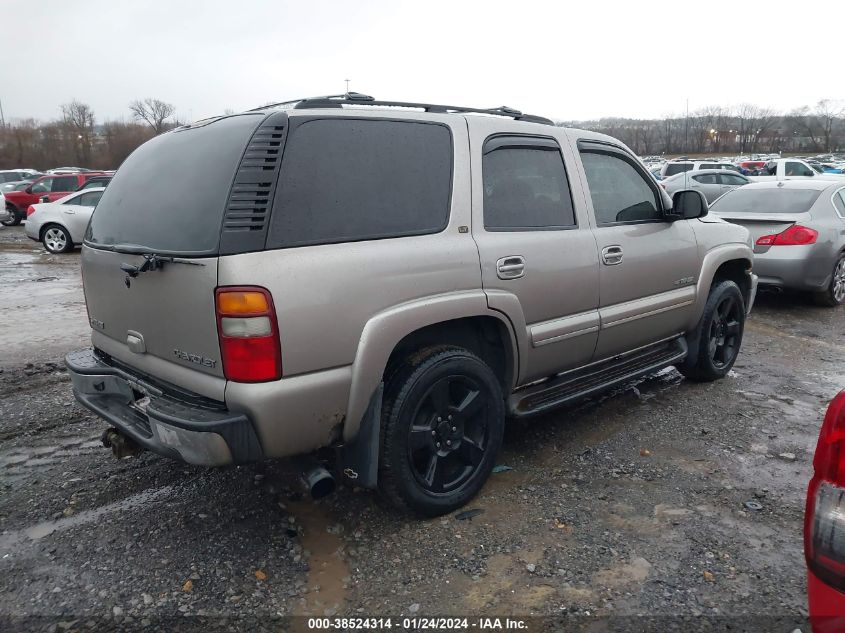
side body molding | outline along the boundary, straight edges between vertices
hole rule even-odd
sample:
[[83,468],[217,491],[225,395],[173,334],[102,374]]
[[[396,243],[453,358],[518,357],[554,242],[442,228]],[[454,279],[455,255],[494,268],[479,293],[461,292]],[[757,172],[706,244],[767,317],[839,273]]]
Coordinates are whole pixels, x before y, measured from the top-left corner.
[[516,376],[518,351],[517,341],[510,323],[504,315],[488,308],[486,295],[480,290],[462,291],[427,297],[397,305],[377,314],[367,322],[362,333],[353,366],[350,392],[343,432],[344,441],[351,441],[357,436],[360,425],[374,392],[378,388],[391,353],[397,344],[406,336],[421,328],[443,322],[462,318],[482,316],[493,317],[503,323],[510,335],[514,359],[513,375]]

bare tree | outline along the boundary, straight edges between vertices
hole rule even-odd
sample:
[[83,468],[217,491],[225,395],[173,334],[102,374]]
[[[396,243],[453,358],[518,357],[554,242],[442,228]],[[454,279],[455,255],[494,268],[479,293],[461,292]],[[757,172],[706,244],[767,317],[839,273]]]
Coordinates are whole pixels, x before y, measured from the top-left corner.
[[671,152],[675,149],[676,119],[670,116],[666,116],[662,121],[660,132],[664,152]]
[[154,98],[149,97],[143,100],[136,100],[130,103],[129,107],[133,114],[134,118],[138,121],[146,122],[153,130],[155,134],[161,134],[170,127],[167,121],[173,114],[175,109],[173,105]]
[[823,142],[823,150],[828,153],[831,149],[831,139],[834,126],[837,120],[845,115],[845,106],[842,102],[832,101],[828,99],[822,99],[816,105],[814,111],[814,115],[818,122],[818,125],[821,132],[821,139]]
[[74,99],[69,103],[61,105],[65,135],[69,138],[70,144],[76,148],[77,159],[87,167],[90,163],[92,138],[94,134],[94,113],[90,106]]

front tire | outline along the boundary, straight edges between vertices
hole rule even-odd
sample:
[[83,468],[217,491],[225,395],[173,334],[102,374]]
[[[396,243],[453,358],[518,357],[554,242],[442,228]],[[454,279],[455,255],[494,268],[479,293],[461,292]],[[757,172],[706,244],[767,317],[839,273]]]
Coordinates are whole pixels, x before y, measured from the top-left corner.
[[702,316],[696,331],[695,343],[690,350],[686,360],[678,369],[688,379],[700,382],[710,382],[724,377],[731,369],[739,353],[744,331],[745,315],[745,305],[743,296],[735,281],[725,280],[711,288]]
[[379,489],[383,496],[399,509],[430,517],[448,513],[464,505],[479,492],[490,474],[502,442],[505,413],[502,389],[493,371],[479,358],[463,348],[442,346],[427,348],[407,357],[391,376],[386,386],[382,418],[379,470]]
[[845,253],[842,253],[834,265],[831,280],[827,289],[818,293],[814,293],[814,298],[817,304],[828,307],[836,307],[845,303]]
[[42,231],[41,240],[46,250],[52,253],[64,253],[73,249],[73,241],[68,231],[63,227],[54,224],[46,226]]

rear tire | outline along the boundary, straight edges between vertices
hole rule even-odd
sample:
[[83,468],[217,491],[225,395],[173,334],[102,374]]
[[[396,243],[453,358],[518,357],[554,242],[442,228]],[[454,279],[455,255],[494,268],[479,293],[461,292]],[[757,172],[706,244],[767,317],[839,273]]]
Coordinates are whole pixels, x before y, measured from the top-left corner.
[[425,348],[403,360],[386,384],[383,406],[379,466],[379,490],[388,501],[399,509],[430,517],[448,513],[464,505],[480,491],[491,472],[501,445],[504,427],[505,409],[501,386],[493,371],[479,358],[465,349],[447,346]]
[[821,292],[814,293],[813,298],[818,305],[829,307],[836,307],[845,303],[845,253],[842,253],[834,265],[830,283],[827,289]]
[[690,349],[686,361],[677,369],[689,379],[700,382],[710,382],[724,377],[731,369],[738,355],[741,345],[745,320],[745,305],[743,296],[735,281],[725,280],[711,288],[701,319],[697,327],[694,347]]
[[55,224],[51,224],[43,228],[41,234],[41,240],[46,250],[52,253],[64,253],[73,249],[73,242],[69,233],[65,228]]

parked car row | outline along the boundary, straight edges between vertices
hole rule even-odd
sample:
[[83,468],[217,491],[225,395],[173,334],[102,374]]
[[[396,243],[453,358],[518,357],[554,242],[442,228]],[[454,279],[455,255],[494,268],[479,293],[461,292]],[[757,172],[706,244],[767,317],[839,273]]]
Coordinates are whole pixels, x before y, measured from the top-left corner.
[[[76,171],[67,171],[71,168],[57,168],[44,174],[27,170],[10,170],[6,172],[0,172],[0,176],[5,179],[24,177],[19,180],[8,180],[3,184],[1,201],[7,215],[0,222],[6,226],[17,225],[26,218],[28,208],[40,202],[49,202],[54,201],[86,187],[105,186],[112,179],[113,171],[95,171],[72,168]],[[4,177],[3,174],[12,174]]]
[[707,169],[724,169],[736,171],[746,176],[775,176],[781,179],[800,177],[836,176],[845,174],[845,155],[830,155],[812,158],[783,158],[777,154],[748,156],[733,158],[718,158],[695,160],[685,157],[674,158],[670,160],[657,156],[646,156],[641,159],[658,181],[688,171]]

